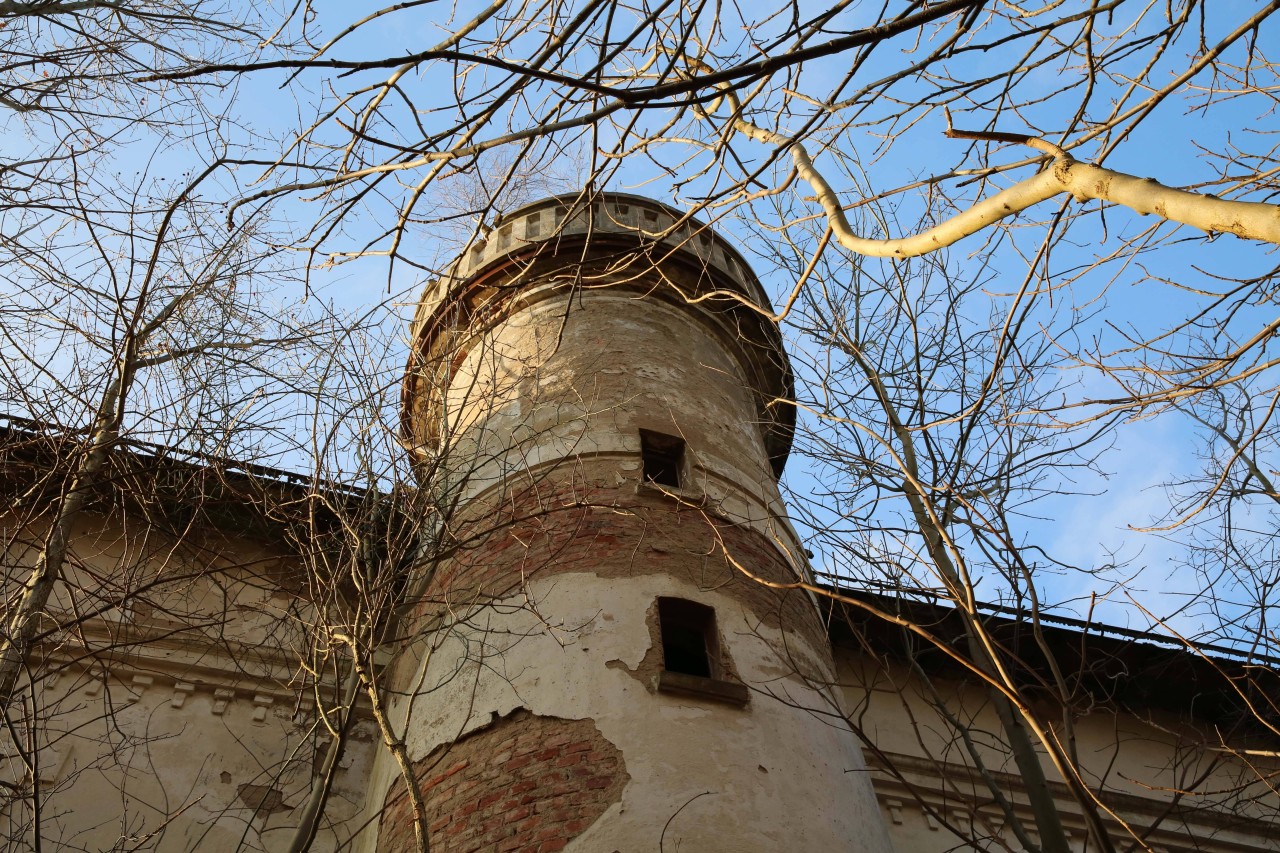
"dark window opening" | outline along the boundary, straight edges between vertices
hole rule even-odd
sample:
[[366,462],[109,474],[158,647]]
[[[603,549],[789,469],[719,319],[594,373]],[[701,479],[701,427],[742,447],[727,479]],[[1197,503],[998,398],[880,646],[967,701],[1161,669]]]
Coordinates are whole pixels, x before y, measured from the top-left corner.
[[660,485],[678,489],[681,485],[681,473],[685,448],[685,443],[682,438],[641,429],[640,433],[644,480]]
[[658,604],[664,660],[664,667],[667,671],[706,678],[715,678],[715,662],[716,655],[714,608],[686,600],[673,598],[658,598]]

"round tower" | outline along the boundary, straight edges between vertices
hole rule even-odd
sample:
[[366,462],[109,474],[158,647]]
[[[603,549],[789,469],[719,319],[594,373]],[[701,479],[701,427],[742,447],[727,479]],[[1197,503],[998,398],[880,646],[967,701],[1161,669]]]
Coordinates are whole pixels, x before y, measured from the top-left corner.
[[809,573],[777,486],[793,430],[792,377],[766,295],[743,258],[705,225],[646,198],[609,194],[546,199],[506,216],[425,293],[413,325],[414,352],[404,383],[403,433],[443,508],[402,630],[413,642],[387,674],[419,792],[411,797],[401,769],[389,757],[375,774],[370,807],[380,813],[376,850],[413,849],[413,799],[420,801],[433,851],[768,851],[888,850],[888,842],[858,746],[849,731],[832,724],[832,655],[818,606],[807,592],[785,588]]

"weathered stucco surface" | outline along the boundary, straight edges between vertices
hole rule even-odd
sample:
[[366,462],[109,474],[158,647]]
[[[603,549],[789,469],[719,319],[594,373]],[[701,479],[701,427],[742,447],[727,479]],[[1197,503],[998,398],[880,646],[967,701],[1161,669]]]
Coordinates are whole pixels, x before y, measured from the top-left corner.
[[594,290],[575,295],[550,285],[524,294],[522,306],[508,315],[501,326],[476,338],[458,368],[444,402],[451,416],[448,455],[465,502],[514,480],[528,479],[534,469],[609,453],[627,455],[630,470],[638,470],[641,427],[684,437],[691,466],[687,489],[713,503],[718,513],[783,538],[783,547],[794,552],[798,545],[789,526],[764,444],[755,395],[720,328],[678,307],[625,290]]
[[[36,652],[42,677],[36,693],[41,707],[17,716],[0,743],[0,778],[13,783],[24,778],[23,749],[9,739],[14,734],[39,743],[37,780],[42,844],[53,850],[274,850],[286,843],[311,784],[316,720],[298,714],[299,664],[306,654],[308,605],[299,595],[297,569],[257,537],[209,528],[193,531],[182,542],[152,526],[120,525],[113,516],[87,514],[75,532],[68,585],[77,589],[77,611],[62,594],[51,604],[48,626],[58,619],[73,627],[52,633]],[[332,850],[352,833],[342,823],[359,813],[374,734],[366,721],[357,725],[336,782],[329,821],[319,834],[314,850]],[[29,810],[15,802],[0,803],[5,836],[32,843]],[[9,577],[20,577],[35,555],[20,542],[37,542],[40,530],[18,537],[5,556]],[[75,618],[128,592],[128,603],[82,619]]]
[[[869,760],[878,798],[887,819],[894,848],[902,853],[943,853],[962,844],[960,835],[990,838],[989,849],[1019,849],[1020,845],[1004,821],[953,723],[963,723],[988,772],[1008,791],[1019,790],[1019,773],[1000,737],[1000,726],[987,692],[959,673],[926,676],[907,667],[901,659],[838,646],[835,650],[844,707],[852,709],[866,737],[876,745],[876,755]],[[1084,778],[1097,790],[1106,790],[1104,801],[1157,851],[1267,851],[1277,849],[1274,821],[1275,790],[1263,778],[1275,779],[1280,767],[1270,742],[1265,755],[1234,756],[1216,746],[1222,733],[1179,716],[1142,707],[1126,709],[1100,703],[1075,715],[1076,752]],[[1091,850],[1079,809],[1062,783],[1050,782],[1074,851]],[[1023,823],[1034,826],[1026,800],[1020,797],[1015,802]],[[1047,777],[1056,780],[1056,770],[1044,759]],[[1247,740],[1236,733],[1233,746],[1246,748]],[[1252,796],[1239,796],[1241,783],[1252,789]]]
[[[745,610],[737,597],[663,574],[611,577],[567,571],[527,583],[518,594],[478,610],[469,623],[451,627],[449,640],[434,652],[406,725],[413,755],[440,755],[440,767],[453,760],[440,746],[522,708],[537,716],[589,720],[621,755],[630,778],[619,801],[565,848],[582,851],[656,849],[665,832],[666,847],[709,851],[879,849],[880,820],[858,750],[848,732],[822,723],[810,713],[827,711],[829,698],[803,680],[777,651],[784,643],[799,644]],[[725,647],[743,681],[754,689],[746,708],[656,691],[656,677],[636,678],[627,670],[639,670],[654,639],[646,622],[649,606],[659,596],[679,596],[715,606]],[[820,657],[821,650],[795,649],[806,657]]]
[[[431,461],[450,471],[460,508],[447,530],[457,554],[434,570],[406,626],[417,637],[395,669],[395,683],[412,698],[399,703],[396,720],[416,761],[432,755],[447,766],[450,745],[515,713],[590,723],[621,757],[628,778],[618,800],[579,831],[548,841],[548,848],[587,851],[887,850],[887,839],[853,734],[821,720],[832,708],[830,647],[813,600],[804,591],[771,588],[745,576],[744,570],[770,583],[790,585],[809,570],[785,514],[774,473],[786,448],[789,412],[772,404],[789,390],[790,377],[776,333],[759,312],[723,295],[730,290],[760,305],[758,286],[738,258],[705,230],[684,235],[679,250],[629,258],[629,244],[608,242],[612,233],[672,220],[670,212],[625,200],[596,207],[594,215],[611,223],[586,253],[573,243],[524,263],[506,260],[503,252],[564,225],[549,208],[532,216],[518,212],[486,248],[464,261],[456,278],[431,293],[415,324],[421,343],[419,366],[406,385],[411,429]],[[721,680],[750,688],[745,706],[716,697],[660,691],[662,656],[653,622],[658,597],[681,598],[714,608]],[[641,429],[680,437],[686,445],[679,487],[642,482]],[[376,768],[369,809],[381,808],[399,773],[385,760]],[[574,219],[561,238],[586,233]],[[722,295],[689,303],[719,287]]]

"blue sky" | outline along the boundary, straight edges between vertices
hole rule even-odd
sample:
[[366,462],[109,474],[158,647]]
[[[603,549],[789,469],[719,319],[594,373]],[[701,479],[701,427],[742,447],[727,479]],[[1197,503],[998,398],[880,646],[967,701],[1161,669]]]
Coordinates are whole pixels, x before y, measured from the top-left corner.
[[[1197,432],[1178,414],[1162,411],[1118,424],[1098,460],[1099,473],[1073,471],[1060,485],[1072,494],[1042,500],[1022,523],[1025,541],[1044,547],[1058,559],[1086,568],[1123,564],[1111,577],[1124,580],[1156,613],[1173,613],[1183,604],[1178,594],[1198,581],[1177,563],[1186,550],[1175,534],[1136,531],[1166,516],[1170,501],[1163,484],[1197,473]],[[1226,236],[1206,244],[1188,233],[1186,241],[1164,240],[1157,250],[1092,266],[1153,225],[1153,221],[1116,208],[1101,216],[1090,202],[1070,230],[1069,243],[1054,250],[1050,281],[1070,284],[1044,302],[1048,334],[1072,311],[1097,314],[1080,332],[1102,351],[1120,342],[1127,331],[1147,335],[1175,324],[1199,298],[1175,287],[1221,288],[1215,277],[1247,277],[1268,271],[1275,260],[1268,249]],[[1268,121],[1269,99],[1229,98],[1199,111],[1197,96],[1183,92],[1164,101],[1105,161],[1108,166],[1178,186],[1193,186],[1218,176],[1212,154],[1227,151],[1231,143],[1253,143]],[[836,147],[816,155],[816,163],[850,200],[905,185],[926,176],[976,165],[968,142],[944,138],[944,115],[922,100],[895,144],[886,148],[879,127],[826,135]],[[1047,230],[1035,221],[1055,209],[1053,201],[1023,215],[992,254],[984,236],[969,237],[948,251],[951,266],[959,272],[982,269],[998,302],[1001,281],[1013,288],[1027,273],[1028,260]],[[676,204],[689,203],[711,187],[710,178],[686,182],[708,158],[695,147],[672,141],[654,155],[675,173],[639,156],[623,163],[610,180],[611,188],[648,194]],[[1004,114],[995,130],[1020,133],[1062,126],[1062,104],[1070,102],[1081,69],[1065,64],[1038,69],[1018,79],[1018,91],[1025,100],[1052,95],[1046,101]],[[1149,623],[1108,582],[1072,572],[1042,576],[1045,597],[1081,611],[1093,591],[1111,596],[1098,610],[1110,619],[1145,628]],[[442,31],[422,16],[411,23],[389,17],[334,53],[354,57],[376,48],[386,52],[385,40],[411,49],[434,41]],[[340,268],[321,290],[343,301],[380,298],[387,293],[386,267],[378,261]],[[728,216],[715,224],[745,250],[776,300],[789,291],[793,278],[761,258],[761,233]],[[1255,8],[1255,3],[1223,2],[1204,19],[1205,42],[1211,44]],[[796,88],[820,97],[845,70],[844,56],[808,65]],[[1104,379],[1083,366],[1060,377],[1076,395],[1113,393]],[[1150,79],[1173,79],[1194,58],[1196,45],[1190,42],[1168,53]],[[811,494],[820,484],[801,458],[792,461],[787,483],[797,495]],[[445,89],[436,69],[405,82],[430,106]],[[898,220],[909,224],[924,211],[922,194],[907,191],[891,201]],[[1233,328],[1248,329],[1269,318],[1270,306],[1247,306],[1232,318]],[[996,52],[982,52],[969,64],[976,73],[998,70],[1007,59]],[[1127,93],[1103,92],[1093,109],[1103,115],[1117,96],[1137,102],[1148,93],[1140,87]],[[992,162],[1009,163],[1025,160],[1030,152],[1013,144],[996,147]],[[962,104],[954,110],[956,126],[981,128],[982,111],[965,112]],[[757,162],[770,152],[766,145],[736,145],[739,155]],[[791,349],[802,357],[812,343],[785,325]],[[416,277],[400,270],[391,289],[417,287]],[[897,92],[906,101],[925,87],[907,82]],[[797,128],[807,115],[802,108],[781,124]],[[897,59],[897,44],[879,54],[890,68]],[[998,186],[1030,173],[1025,169],[995,178]],[[569,162],[562,177],[571,185],[578,163]],[[1090,143],[1076,153],[1087,160],[1098,148]],[[1275,39],[1274,25],[1267,25],[1261,43]],[[1243,48],[1227,54],[1228,61],[1244,56]],[[768,173],[778,182],[787,165]],[[873,63],[863,76],[874,77],[880,66]],[[872,105],[860,117],[867,121],[878,107]],[[1119,15],[1113,29],[1118,33],[1126,21]],[[641,121],[658,126],[662,115]],[[1063,337],[1063,346],[1081,341]],[[990,308],[976,302],[972,311]]]
[[[1023,523],[1026,541],[1043,546],[1061,560],[1087,568],[1127,560],[1123,575],[1161,613],[1176,610],[1176,592],[1196,579],[1176,566],[1186,547],[1175,535],[1134,531],[1164,516],[1170,501],[1162,484],[1195,473],[1197,434],[1186,420],[1168,411],[1119,424],[1098,462],[1102,473],[1070,475],[1073,495],[1044,500]],[[1149,334],[1177,322],[1199,298],[1169,283],[1204,289],[1225,286],[1214,277],[1234,278],[1263,274],[1276,262],[1270,250],[1229,237],[1165,241],[1157,250],[1087,269],[1153,223],[1122,210],[1098,214],[1096,204],[1087,204],[1051,263],[1050,281],[1063,286],[1037,315],[1052,336],[1072,309],[1095,314],[1078,338],[1106,349],[1129,329]],[[1107,158],[1106,165],[1180,186],[1194,186],[1218,174],[1211,156],[1237,144],[1256,145],[1275,124],[1269,96],[1226,99],[1204,112],[1184,93],[1168,99]],[[817,164],[849,201],[977,163],[969,143],[944,138],[945,120],[937,104],[922,96],[901,124],[895,144],[885,148],[884,126],[823,131],[829,151],[811,143]],[[428,273],[404,263],[391,268],[382,257],[311,270],[307,291],[291,284],[273,298],[297,311],[329,310],[363,316],[380,329],[379,355],[385,388],[393,391],[406,351],[407,318]],[[239,83],[238,115],[260,135],[248,148],[266,150],[312,116],[312,103],[330,82],[336,87],[378,78],[374,73],[341,78],[307,73],[284,88],[285,73],[271,70]],[[976,324],[1022,280],[1046,227],[1036,222],[1055,202],[1023,215],[993,250],[982,235],[970,238],[948,250],[949,265],[958,274],[984,275],[989,298],[963,308]],[[644,193],[678,206],[689,204],[713,186],[713,176],[687,182],[699,167],[714,165],[710,153],[675,139],[653,153],[671,172],[637,156],[620,163],[607,188]],[[430,5],[376,20],[331,52],[336,58],[392,55],[438,42],[449,26],[431,17],[451,7]],[[995,129],[1011,133],[1063,127],[1062,111],[1079,85],[1079,68],[1065,63],[1024,74],[1016,84],[1024,100],[1050,95],[1046,101],[1003,112]],[[788,272],[768,264],[769,209],[758,203],[754,222],[725,217],[715,227],[740,244],[777,301],[794,283]],[[207,147],[207,138],[181,146],[138,132],[139,141],[119,155],[118,169],[168,177],[179,174],[192,149]],[[427,268],[445,264],[464,236],[458,229],[410,228],[405,252]],[[451,83],[437,65],[403,80],[427,124],[445,119],[429,111],[449,105]],[[357,246],[398,209],[396,196],[361,205],[326,249]],[[847,54],[807,65],[793,87],[820,99],[846,71]],[[580,139],[570,141],[544,181],[548,189],[568,189],[580,182],[587,159]],[[1106,586],[1082,574],[1044,574],[1047,598],[1080,603]],[[1209,45],[1257,6],[1243,0],[1218,0],[1203,24]],[[921,191],[907,191],[884,205],[902,223],[913,223],[929,208]],[[856,79],[864,81],[912,59],[900,43],[882,49]],[[288,225],[313,221],[322,203],[299,193],[277,209]],[[1085,367],[1062,374],[1071,394],[1108,393],[1105,381]],[[354,16],[350,3],[318,3],[318,22],[329,36]],[[1172,79],[1199,49],[1192,38],[1165,58],[1151,79]],[[1275,314],[1268,302],[1245,306],[1231,318],[1231,327],[1247,331]],[[821,486],[813,470],[794,459],[786,483],[800,496]],[[441,182],[421,207],[427,212],[447,207],[462,178]],[[1142,616],[1113,594],[1106,618],[1147,628]],[[957,126],[981,128],[986,109],[958,103],[953,110]],[[998,70],[1006,58],[991,50],[967,60],[971,73]],[[783,324],[790,345],[802,363],[814,346],[796,327]],[[748,167],[762,163],[770,148],[740,141],[735,148]],[[775,117],[783,131],[797,127],[813,113],[794,100],[792,113]],[[1098,93],[1093,110],[1103,115],[1112,99],[1145,97],[1140,87],[1126,95],[1118,89]],[[1029,155],[1017,145],[996,146],[991,162],[1016,163]],[[924,81],[907,80],[895,91],[905,104],[927,91]],[[2,129],[8,148],[18,148],[24,132],[12,120]],[[980,188],[952,178],[945,186],[972,199]],[[509,112],[513,125],[532,120],[536,103]],[[865,123],[893,105],[882,101],[857,113]],[[812,246],[813,234],[791,227],[800,252]],[[240,167],[234,180],[245,187],[257,176],[254,167]],[[858,6],[844,26],[855,27],[872,6]],[[786,161],[765,173],[765,180],[782,181]],[[1268,22],[1259,43],[1275,44],[1275,25]],[[728,26],[726,45],[737,45],[744,31]],[[995,177],[997,185],[1030,174],[1025,170]],[[804,209],[802,190],[792,195],[792,210]],[[696,132],[701,124],[689,118],[680,131]],[[1076,153],[1086,159],[1097,151],[1088,144]],[[285,465],[300,459],[295,452],[276,460]],[[462,4],[462,18],[480,4]],[[642,120],[655,127],[664,114]],[[1258,385],[1274,387],[1268,375]]]

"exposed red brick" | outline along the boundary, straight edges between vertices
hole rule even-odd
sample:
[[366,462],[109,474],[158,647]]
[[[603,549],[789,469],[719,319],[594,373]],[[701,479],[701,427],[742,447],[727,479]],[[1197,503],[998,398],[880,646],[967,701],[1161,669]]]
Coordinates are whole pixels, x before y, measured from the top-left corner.
[[[448,748],[435,751],[414,766],[425,801],[432,853],[468,853],[472,851],[531,852],[559,851],[599,818],[620,796],[629,779],[621,753],[599,733],[592,721],[536,716],[521,709],[487,727],[467,735]],[[387,794],[379,834],[378,851],[413,850],[414,840],[412,814],[403,782],[397,782]],[[529,757],[527,761],[492,761],[491,756],[502,752]]]
[[[770,537],[652,493],[638,490],[632,480],[618,484],[616,462],[584,459],[552,471],[538,471],[535,483],[523,489],[516,484],[497,499],[474,501],[454,527],[461,544],[456,559],[438,569],[412,621],[427,626],[451,604],[507,598],[529,579],[578,570],[606,578],[661,574],[736,598],[752,616],[773,627],[781,627],[804,639],[808,647],[820,652],[830,645],[813,601],[803,591],[771,589],[744,576],[725,558],[725,552],[766,581],[796,581],[796,575]],[[564,741],[541,745],[547,750],[568,742]]]

